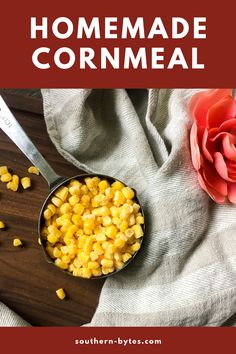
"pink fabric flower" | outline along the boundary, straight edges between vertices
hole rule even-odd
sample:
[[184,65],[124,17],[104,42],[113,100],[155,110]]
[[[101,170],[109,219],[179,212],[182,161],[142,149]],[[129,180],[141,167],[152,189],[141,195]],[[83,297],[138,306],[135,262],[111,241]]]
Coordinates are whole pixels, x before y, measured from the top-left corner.
[[203,190],[207,192],[212,199],[216,202],[222,204],[228,199],[231,203],[236,203],[236,111],[236,99],[232,97],[232,90],[228,89],[216,89],[195,94],[191,99],[189,105],[190,112],[194,120],[190,135],[191,154],[193,166],[197,170],[199,183]]

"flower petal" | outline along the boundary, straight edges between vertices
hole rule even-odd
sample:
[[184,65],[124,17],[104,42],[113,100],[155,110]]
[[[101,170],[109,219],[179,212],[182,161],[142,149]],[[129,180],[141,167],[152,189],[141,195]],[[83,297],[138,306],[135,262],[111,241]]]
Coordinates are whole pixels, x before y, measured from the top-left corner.
[[216,152],[214,155],[214,163],[216,170],[221,177],[225,180],[230,182],[234,182],[233,181],[228,175],[228,171],[226,163],[223,156],[220,152]]
[[198,180],[201,187],[215,202],[219,204],[223,204],[225,201],[226,199],[227,198],[216,191],[206,182],[201,174],[200,170],[198,173]]
[[236,204],[236,183],[229,183],[228,186],[228,198],[230,202]]
[[224,196],[227,196],[227,182],[223,179],[220,177],[215,168],[214,165],[207,163],[205,163],[203,169],[203,175],[205,180],[208,184],[211,187],[220,194]]
[[[222,140],[222,144],[223,152],[224,156],[230,160],[236,161],[236,149],[234,144],[235,144],[234,142],[232,143],[229,135],[225,135]],[[236,137],[234,137],[235,141],[236,143]]]
[[190,136],[190,140],[191,152],[192,162],[195,169],[198,170],[200,169],[202,162],[202,158],[199,147],[198,142],[198,131],[196,123],[194,122],[191,129]]
[[234,118],[223,122],[220,126],[218,130],[219,134],[221,132],[228,132],[234,135],[236,134],[236,118]]
[[209,130],[205,129],[203,134],[202,141],[202,150],[204,155],[207,160],[213,163],[213,158],[212,156],[214,152],[213,146],[214,148],[214,143],[212,141],[208,140],[208,131]]
[[192,96],[192,97],[189,103],[189,109],[191,114],[193,118],[197,123],[198,126],[202,126],[206,127],[206,121],[207,113],[210,107],[216,103],[221,99],[224,97],[232,94],[232,90],[230,89],[215,89],[211,90],[200,92]]
[[228,96],[223,98],[209,108],[207,115],[207,127],[210,128],[214,127],[218,127],[224,122],[230,119],[235,118],[236,114],[236,102],[232,96]]

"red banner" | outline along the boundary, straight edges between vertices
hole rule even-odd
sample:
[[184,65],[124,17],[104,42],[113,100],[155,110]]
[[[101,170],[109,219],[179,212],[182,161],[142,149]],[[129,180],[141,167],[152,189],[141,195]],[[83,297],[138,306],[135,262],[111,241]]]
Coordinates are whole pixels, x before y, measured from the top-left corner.
[[154,328],[136,328],[132,327],[126,328],[82,328],[77,327],[57,328],[54,327],[50,328],[2,328],[0,332],[1,348],[10,354],[18,352],[26,354],[39,354],[51,352],[58,354],[97,353],[134,353],[138,354],[149,353],[171,354],[174,353],[189,354],[210,353],[219,354],[231,352],[235,345],[235,328],[162,328],[158,327]]
[[236,82],[235,69],[235,57],[232,49],[234,42],[235,1],[231,0],[219,6],[209,1],[190,2],[185,0],[159,3],[155,0],[113,2],[106,0],[90,2],[80,2],[73,0],[66,2],[41,0],[37,3],[27,0],[16,2],[6,2],[2,3],[0,24],[1,44],[0,69],[1,87],[91,87],[95,88],[122,87],[130,88],[141,87],[234,87]]

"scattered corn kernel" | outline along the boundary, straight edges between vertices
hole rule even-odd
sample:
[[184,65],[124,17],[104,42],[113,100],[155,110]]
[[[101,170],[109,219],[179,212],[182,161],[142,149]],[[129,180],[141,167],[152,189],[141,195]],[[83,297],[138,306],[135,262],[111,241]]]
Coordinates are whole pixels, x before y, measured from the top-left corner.
[[111,185],[107,180],[101,180],[97,177],[89,177],[84,180],[85,183],[75,180],[71,180],[67,186],[63,186],[54,192],[50,202],[46,206],[43,212],[45,223],[42,229],[41,235],[46,242],[46,249],[48,254],[54,261],[56,266],[71,273],[74,276],[88,278],[109,274],[115,271],[123,268],[125,264],[140,247],[140,243],[136,240],[143,236],[143,230],[141,226],[144,222],[143,215],[139,212],[140,206],[134,201],[135,193],[131,188],[124,186],[120,181],[116,181]]
[[0,229],[4,229],[6,226],[4,222],[2,221],[0,221]]
[[27,189],[31,187],[31,181],[29,177],[25,177],[21,178],[21,184],[24,189]]
[[5,183],[10,182],[12,179],[12,175],[8,172],[5,174],[1,175],[1,181]]
[[63,288],[59,288],[61,289],[56,290],[56,294],[60,300],[61,300],[65,299],[66,295],[66,294]]
[[34,166],[32,166],[28,168],[28,173],[32,174],[39,175],[40,173],[38,168]]
[[8,169],[7,166],[0,166],[0,176],[4,175],[8,173]]
[[10,180],[7,184],[7,188],[15,192],[18,190],[19,184],[19,177],[17,175],[13,175],[11,181]]
[[18,247],[22,245],[22,241],[19,239],[17,238],[13,240],[13,245],[14,247]]

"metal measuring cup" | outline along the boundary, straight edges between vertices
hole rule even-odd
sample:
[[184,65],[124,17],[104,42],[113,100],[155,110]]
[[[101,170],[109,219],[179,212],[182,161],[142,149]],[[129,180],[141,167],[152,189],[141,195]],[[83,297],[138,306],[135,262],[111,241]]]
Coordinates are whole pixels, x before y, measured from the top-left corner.
[[[50,192],[44,202],[39,215],[38,224],[38,231],[43,251],[47,261],[55,266],[59,270],[70,275],[73,275],[66,270],[62,270],[54,264],[53,260],[46,251],[46,241],[42,238],[41,231],[45,221],[44,222],[43,214],[46,205],[56,190],[63,185],[67,186],[71,179],[76,179],[82,182],[88,177],[94,177],[96,176],[102,179],[106,179],[110,184],[119,180],[106,175],[96,174],[82,174],[67,178],[57,175],[32,142],[11,112],[0,94],[0,127],[5,133],[15,144],[31,162],[35,166],[37,167],[42,175],[48,183]],[[89,278],[92,279],[99,279],[108,277],[124,269],[134,258],[139,251],[137,251],[132,256],[125,264],[123,268],[115,270],[114,272],[108,274]],[[137,197],[135,189],[135,196],[134,200],[140,205],[140,210],[143,216],[144,215],[142,207]],[[144,235],[139,240],[141,246]],[[145,223],[141,226],[145,231]],[[127,185],[123,182],[122,182],[125,186]]]

